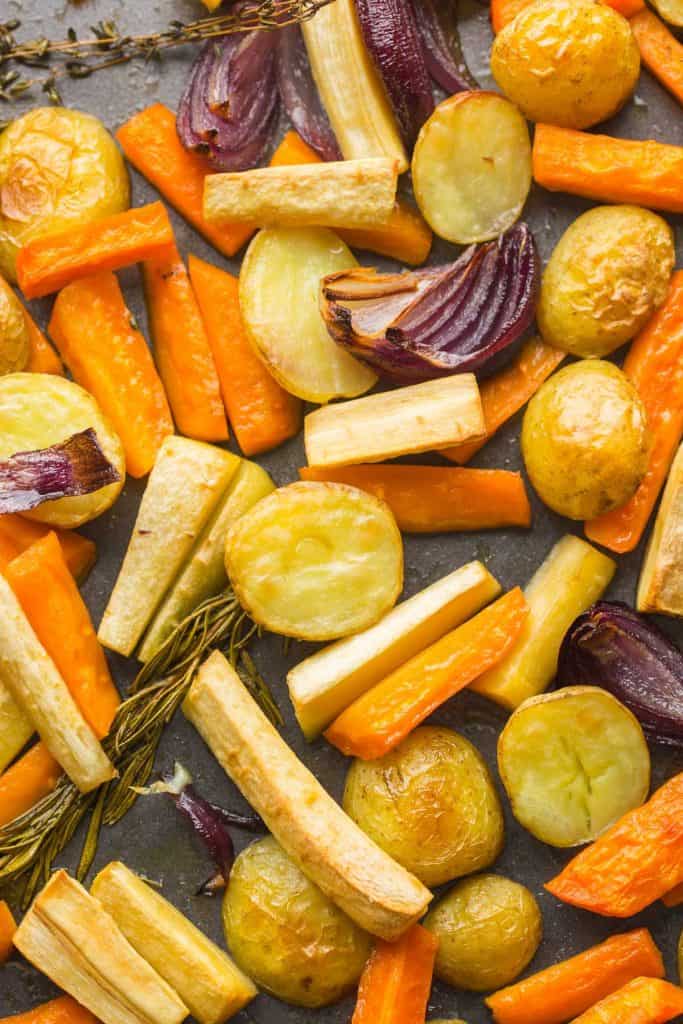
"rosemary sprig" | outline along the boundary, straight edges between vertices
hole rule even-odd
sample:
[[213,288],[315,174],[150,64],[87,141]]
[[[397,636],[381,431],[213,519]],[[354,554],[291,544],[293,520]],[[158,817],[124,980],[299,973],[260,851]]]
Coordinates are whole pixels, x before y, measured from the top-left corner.
[[257,631],[230,589],[222,594],[205,601],[177,627],[157,653],[143,668],[130,686],[126,700],[121,704],[103,747],[118,771],[119,777],[91,794],[83,795],[65,775],[61,777],[54,791],[23,815],[0,829],[0,888],[19,887],[22,906],[27,906],[38,889],[47,881],[53,861],[70,840],[81,821],[90,813],[90,821],[78,869],[78,878],[86,876],[96,853],[101,825],[118,822],[139,797],[132,786],[144,786],[151,774],[157,749],[164,730],[186,696],[194,676],[209,650],[225,647],[227,655],[264,711],[276,725],[282,725],[282,718],[265,682],[261,678],[245,649]]

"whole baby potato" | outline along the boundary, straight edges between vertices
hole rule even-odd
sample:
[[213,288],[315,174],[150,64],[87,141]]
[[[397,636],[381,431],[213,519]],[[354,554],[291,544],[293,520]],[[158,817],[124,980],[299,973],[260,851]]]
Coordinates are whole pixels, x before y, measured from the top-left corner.
[[304,1007],[319,1008],[335,1002],[356,985],[370,952],[370,939],[307,878],[271,836],[248,846],[236,859],[223,902],[223,922],[227,943],[236,962],[259,986],[285,1002]]
[[443,897],[430,912],[424,922],[425,927],[440,939],[435,968],[436,976],[454,987],[477,992],[500,988],[512,982],[527,966],[537,951],[542,935],[542,917],[534,896],[523,886],[506,878],[491,874],[483,874],[460,882]]
[[537,315],[539,327],[544,340],[557,348],[581,357],[599,357],[607,355],[632,339],[643,327],[666,298],[675,261],[673,234],[669,225],[656,213],[634,206],[602,206],[591,209],[574,221],[557,244],[544,273]]
[[491,70],[496,81],[507,97],[515,103],[529,120],[574,129],[583,129],[609,118],[619,110],[634,90],[640,71],[640,52],[628,21],[610,7],[592,0],[540,0],[521,11],[496,37],[491,54]]
[[36,108],[14,120],[0,136],[0,272],[12,281],[16,281],[16,256],[19,248],[38,236],[81,225],[128,208],[130,199],[129,179],[122,156],[114,140],[101,122],[91,115],[61,107]]
[[0,276],[0,375],[21,371],[26,367],[29,357],[29,333],[23,308],[13,291],[4,279]]
[[532,484],[542,500],[554,511],[571,519],[580,520],[590,519],[619,507],[631,498],[641,483],[647,467],[650,443],[646,411],[638,394],[623,372],[613,364],[600,360],[585,360],[566,367],[545,382],[530,402],[524,417],[521,440],[524,462]]
[[393,751],[374,761],[355,761],[348,774],[343,801],[345,811],[381,848],[428,886],[437,885],[489,866],[501,852],[504,839],[504,823],[500,803],[487,767],[477,750],[463,737],[448,728],[422,727],[415,730]]

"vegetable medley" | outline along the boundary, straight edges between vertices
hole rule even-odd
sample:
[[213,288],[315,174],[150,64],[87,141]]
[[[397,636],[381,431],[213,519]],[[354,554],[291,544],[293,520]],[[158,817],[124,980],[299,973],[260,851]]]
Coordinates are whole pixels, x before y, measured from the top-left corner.
[[[683,268],[676,270],[675,217],[683,212],[683,146],[597,133],[634,95],[643,65],[683,105],[683,0],[490,0],[492,91],[481,89],[465,63],[455,0],[323,0],[309,5],[226,5],[234,30],[200,41],[176,112],[155,102],[110,133],[91,111],[24,105],[0,135],[0,892],[0,966],[20,955],[65,993],[3,1024],[224,1024],[262,993],[314,1012],[357,992],[351,1024],[426,1024],[434,977],[453,995],[474,992],[496,1024],[658,1024],[683,1017],[683,934],[677,973],[668,972],[650,931],[627,920],[653,905],[680,928],[683,879],[683,651],[654,615],[683,619]],[[196,893],[221,898],[225,949],[211,940],[151,882],[118,860],[91,876],[100,830],[157,795],[167,795],[204,845],[215,872]],[[442,571],[404,599],[404,534],[479,533],[533,529],[532,500],[565,522],[564,537],[537,557],[531,577],[500,582],[480,557]],[[79,588],[97,557],[93,542],[73,529],[116,512],[127,475],[143,480],[135,523],[100,621],[94,624]],[[157,746],[175,713],[184,715],[252,809],[245,815],[208,800],[184,764],[153,782]],[[506,843],[505,813],[555,855],[556,872],[537,893],[495,869]],[[549,899],[607,919],[607,938],[569,957],[554,954],[542,932]],[[590,200],[545,261],[523,213],[533,185],[535,200],[558,191]],[[264,681],[253,659],[267,632],[299,645],[286,684],[297,731],[317,747],[311,760],[284,721],[285,691]],[[466,689],[499,710],[497,765],[453,727]],[[278,487],[255,459],[302,435],[306,466]],[[469,465],[502,427],[519,443],[525,473]],[[647,533],[633,604],[610,600],[607,588]],[[129,311],[118,271],[140,265],[150,338]],[[169,205],[217,251],[210,262],[177,248]],[[94,41],[46,45],[43,62],[73,50],[116,53],[106,24]],[[350,759],[340,802],[321,783],[320,765],[342,754]],[[55,868],[80,824],[88,824],[77,871]],[[159,198],[134,206],[127,164],[149,181]],[[120,693],[109,665],[113,653],[135,665],[135,680]],[[10,25],[0,26],[0,64],[23,60]],[[45,333],[33,318],[32,300],[51,297]],[[652,779],[651,751],[662,746],[669,771]],[[237,277],[223,265],[244,250]]]

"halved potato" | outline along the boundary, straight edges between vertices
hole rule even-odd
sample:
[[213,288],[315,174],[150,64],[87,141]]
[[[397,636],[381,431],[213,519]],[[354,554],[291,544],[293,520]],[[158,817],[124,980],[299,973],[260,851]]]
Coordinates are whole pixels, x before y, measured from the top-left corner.
[[576,686],[529,699],[513,713],[500,737],[498,747],[499,770],[517,819],[539,840],[556,847],[570,847],[592,841],[626,813],[645,802],[650,786],[650,756],[641,727],[634,715],[611,694],[596,687]]
[[530,136],[527,124],[519,110],[508,99],[491,92],[459,92],[440,104],[421,130],[413,155],[412,172],[415,195],[423,216],[438,235],[454,243],[467,244],[496,238],[514,224],[520,215],[530,189],[532,176]]
[[328,334],[319,309],[318,298],[320,279],[330,274],[356,266],[356,261],[347,246],[331,231],[320,228],[283,228],[262,230],[252,241],[243,262],[240,277],[240,303],[247,333],[258,354],[276,379],[289,392],[307,401],[325,403],[335,398],[354,397],[367,392],[376,382],[376,375],[335,344]]
[[242,605],[257,623],[276,633],[312,641],[333,640],[372,626],[395,604],[403,586],[403,551],[400,533],[389,506],[366,493],[345,485],[322,483],[294,483],[262,499],[231,528],[226,545],[226,567],[231,583]]
[[0,461],[18,452],[38,450],[63,442],[76,433],[90,428],[94,429],[103,452],[119,473],[120,480],[90,494],[46,502],[27,514],[30,518],[59,527],[76,527],[97,517],[111,507],[124,485],[126,472],[124,450],[120,439],[92,396],[78,385],[64,378],[50,374],[15,373],[0,377]]
[[29,357],[29,332],[23,308],[15,294],[7,282],[0,275],[0,375],[21,371],[26,368]]

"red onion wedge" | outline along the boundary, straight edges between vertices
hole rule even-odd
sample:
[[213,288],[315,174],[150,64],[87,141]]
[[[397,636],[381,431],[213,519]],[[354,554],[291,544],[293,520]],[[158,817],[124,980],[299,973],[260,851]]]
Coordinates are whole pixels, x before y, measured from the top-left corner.
[[405,382],[418,382],[462,372],[473,372],[482,377],[492,373],[514,356],[517,345],[533,321],[540,284],[540,262],[533,237],[526,224],[517,224],[497,240],[468,248],[455,263],[398,274],[381,274],[373,269],[358,268],[324,277],[321,286],[321,311],[331,337],[351,354],[392,379]]
[[480,88],[479,85],[467,66],[463,53],[458,24],[458,0],[412,0],[416,20],[423,41],[426,65],[430,75],[448,94]]
[[279,31],[276,61],[278,88],[283,105],[293,127],[304,140],[324,161],[337,161],[343,158],[326,113],[323,108],[312,74],[301,30],[298,25],[292,25]]
[[105,455],[98,441],[95,430],[89,429],[73,435],[66,441],[41,450],[16,453],[5,461],[0,462],[0,514],[23,512],[34,508],[47,501],[92,493],[121,479],[119,473]]

